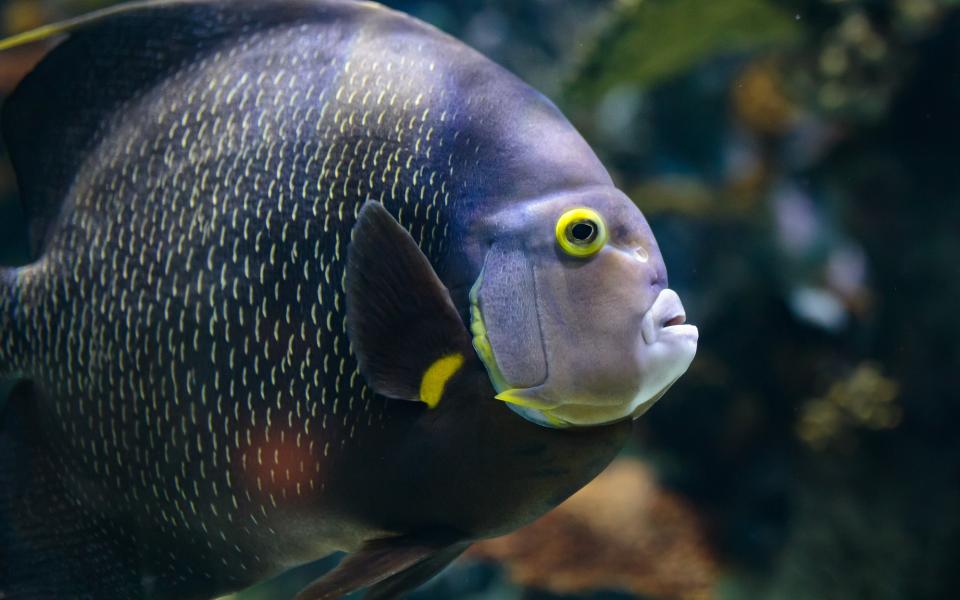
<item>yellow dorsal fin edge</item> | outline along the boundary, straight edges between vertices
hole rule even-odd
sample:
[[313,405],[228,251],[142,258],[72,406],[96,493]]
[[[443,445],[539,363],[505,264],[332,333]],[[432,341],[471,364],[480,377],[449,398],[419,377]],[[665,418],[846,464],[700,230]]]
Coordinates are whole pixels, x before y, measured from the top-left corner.
[[47,25],[0,40],[0,51],[2,51],[21,46],[27,45],[32,43],[46,40],[69,30],[68,28],[61,27],[61,23],[56,24]]
[[151,7],[171,6],[185,4],[198,3],[198,0],[145,0],[125,3],[95,11],[56,23],[46,25],[0,40],[0,51],[47,40],[57,36],[63,35],[109,16],[131,12]]
[[448,381],[457,373],[464,363],[464,358],[462,354],[456,353],[443,356],[432,363],[423,376],[420,387],[420,400],[427,404],[431,409],[438,405]]

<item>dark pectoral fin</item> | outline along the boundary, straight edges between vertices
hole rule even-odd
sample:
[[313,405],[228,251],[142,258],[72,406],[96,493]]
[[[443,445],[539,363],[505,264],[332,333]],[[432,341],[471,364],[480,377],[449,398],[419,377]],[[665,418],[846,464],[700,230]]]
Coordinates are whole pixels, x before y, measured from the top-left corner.
[[[450,548],[459,547],[463,544],[436,543],[405,537],[400,537],[369,542],[358,551],[348,556],[334,569],[306,588],[297,595],[296,600],[334,600],[354,591],[364,588],[401,580],[395,578],[435,556],[444,555]],[[390,598],[381,594],[380,598]],[[455,554],[444,564],[456,556]]]
[[388,397],[423,401],[431,405],[438,401],[446,381],[474,356],[468,332],[451,300],[449,293],[412,237],[381,204],[369,200],[361,209],[349,247],[345,281],[348,334],[361,371],[371,389]]

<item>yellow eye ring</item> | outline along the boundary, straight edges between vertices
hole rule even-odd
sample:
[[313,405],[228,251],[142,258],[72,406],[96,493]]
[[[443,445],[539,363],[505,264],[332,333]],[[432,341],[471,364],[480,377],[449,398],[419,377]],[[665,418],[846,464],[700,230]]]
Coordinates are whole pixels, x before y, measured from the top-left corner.
[[602,249],[608,240],[608,234],[604,221],[596,211],[588,208],[576,208],[567,211],[561,215],[556,224],[555,233],[557,241],[563,251],[572,256],[579,257],[588,257],[594,255]]

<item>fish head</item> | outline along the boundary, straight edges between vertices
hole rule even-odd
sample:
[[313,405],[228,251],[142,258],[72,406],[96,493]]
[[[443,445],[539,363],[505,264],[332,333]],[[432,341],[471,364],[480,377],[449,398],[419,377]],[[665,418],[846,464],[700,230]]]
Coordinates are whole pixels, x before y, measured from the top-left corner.
[[644,216],[631,200],[610,185],[509,204],[485,222],[485,237],[490,240],[480,276],[471,292],[471,325],[474,347],[484,363],[500,398],[528,420],[554,427],[601,425],[642,415],[687,370],[696,352],[699,330],[688,323],[679,296],[668,287],[666,267],[655,238]]

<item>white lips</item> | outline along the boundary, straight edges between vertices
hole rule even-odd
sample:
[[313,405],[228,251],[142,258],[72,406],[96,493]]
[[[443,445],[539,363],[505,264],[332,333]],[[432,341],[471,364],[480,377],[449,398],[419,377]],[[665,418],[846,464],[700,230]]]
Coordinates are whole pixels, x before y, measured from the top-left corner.
[[[682,303],[677,293],[670,289],[664,289],[659,294],[650,308],[641,320],[641,334],[646,344],[652,344],[658,341],[664,333],[697,339],[698,332],[696,327],[684,324],[686,316]],[[680,322],[673,325],[666,325],[672,322]]]
[[678,295],[673,290],[664,289],[659,294],[650,308],[641,320],[641,335],[644,343],[638,343],[637,354],[639,362],[642,366],[642,384],[629,406],[633,417],[637,418],[653,405],[665,392],[689,367],[695,355],[699,338],[698,329],[692,325],[685,324],[685,312]]

